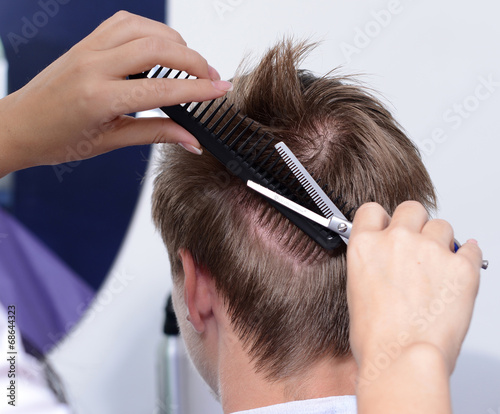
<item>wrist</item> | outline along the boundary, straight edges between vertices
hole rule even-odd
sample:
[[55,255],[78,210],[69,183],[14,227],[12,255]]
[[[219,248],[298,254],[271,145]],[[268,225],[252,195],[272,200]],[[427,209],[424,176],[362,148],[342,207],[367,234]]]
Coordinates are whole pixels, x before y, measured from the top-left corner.
[[[449,371],[445,356],[438,347],[427,343],[414,343],[401,350],[400,354],[383,367],[378,364],[373,360],[361,366],[358,375],[357,393],[358,401],[358,410],[360,414],[376,412],[392,413],[407,412],[434,414],[444,414],[451,413],[451,406],[449,388]],[[412,410],[407,410],[410,404]]]
[[425,370],[429,369],[432,371],[439,371],[449,376],[451,373],[445,356],[440,348],[430,343],[424,342],[414,343],[406,347],[402,350],[401,357],[410,364],[417,370]]
[[402,367],[409,372],[414,373],[421,378],[436,376],[447,379],[450,375],[451,371],[445,356],[441,350],[436,346],[429,343],[422,342],[411,344],[398,350],[393,349],[391,353],[386,349],[379,349],[379,351],[371,353],[370,357],[366,357],[359,361],[358,382],[359,386],[370,385],[387,376],[393,371],[397,371]]

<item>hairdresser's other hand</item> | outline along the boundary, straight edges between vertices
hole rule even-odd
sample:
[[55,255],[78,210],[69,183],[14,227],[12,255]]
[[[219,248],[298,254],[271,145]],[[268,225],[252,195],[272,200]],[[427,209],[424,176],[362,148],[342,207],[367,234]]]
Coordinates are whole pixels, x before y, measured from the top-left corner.
[[[231,87],[228,82],[221,81],[217,71],[209,66],[203,57],[188,47],[182,37],[174,30],[161,23],[125,12],[119,12],[100,25],[97,29],[49,66],[23,88],[0,101],[0,176],[14,170],[37,165],[54,164],[88,158],[124,146],[164,142],[183,142],[186,146],[201,147],[193,136],[173,122],[164,118],[135,119],[124,114],[186,102],[214,99],[223,95]],[[185,71],[200,79],[194,80],[152,79],[126,80],[127,75],[146,71],[157,64]]]
[[453,370],[460,348],[468,329],[479,284],[479,275],[483,256],[476,242],[468,241],[454,254],[451,249],[454,238],[451,226],[443,220],[429,220],[425,208],[417,202],[409,201],[399,205],[391,219],[380,205],[373,203],[363,205],[356,214],[347,252],[348,274],[347,290],[351,324],[350,338],[352,350],[363,377],[363,370],[393,362],[402,352],[413,347],[424,347],[439,355],[449,376]]

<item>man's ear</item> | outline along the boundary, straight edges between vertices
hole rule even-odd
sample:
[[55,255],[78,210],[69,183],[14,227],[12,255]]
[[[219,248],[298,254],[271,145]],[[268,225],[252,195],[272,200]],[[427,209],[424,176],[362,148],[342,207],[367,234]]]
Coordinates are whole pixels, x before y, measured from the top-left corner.
[[179,250],[179,256],[182,263],[184,274],[184,298],[188,314],[188,319],[198,333],[204,333],[208,319],[213,317],[213,309],[215,289],[213,280],[211,276],[207,271],[196,264],[191,253],[187,250]]

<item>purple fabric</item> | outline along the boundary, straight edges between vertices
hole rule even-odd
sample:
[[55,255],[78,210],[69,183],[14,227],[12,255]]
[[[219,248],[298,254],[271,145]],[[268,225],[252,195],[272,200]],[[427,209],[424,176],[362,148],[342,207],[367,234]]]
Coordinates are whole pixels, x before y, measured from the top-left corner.
[[87,285],[53,253],[12,217],[0,209],[0,302],[5,306],[16,305],[16,323],[25,340],[41,353],[46,354],[78,322],[94,295],[93,290]]

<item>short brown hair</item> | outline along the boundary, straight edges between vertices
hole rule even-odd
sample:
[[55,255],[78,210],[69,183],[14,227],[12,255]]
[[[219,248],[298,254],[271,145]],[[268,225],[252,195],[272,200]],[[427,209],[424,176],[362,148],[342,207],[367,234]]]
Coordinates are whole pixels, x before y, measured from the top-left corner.
[[[166,146],[154,186],[153,217],[168,249],[175,283],[182,279],[182,268],[178,255],[180,248],[189,250],[198,264],[210,272],[225,303],[235,329],[256,365],[270,379],[281,379],[296,375],[321,357],[341,357],[349,355],[349,322],[345,290],[346,276],[345,244],[328,253],[232,175],[208,153],[197,157],[175,146]],[[436,206],[433,186],[416,148],[381,102],[363,87],[348,78],[339,77],[332,73],[321,78],[298,68],[311,46],[284,40],[267,52],[256,69],[234,77],[234,91],[228,94],[228,101],[288,145],[309,171],[353,207],[372,201],[378,202],[390,213],[404,200],[417,200],[429,208]]]

